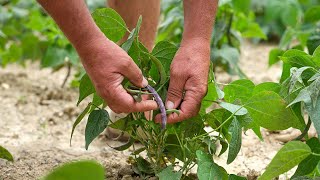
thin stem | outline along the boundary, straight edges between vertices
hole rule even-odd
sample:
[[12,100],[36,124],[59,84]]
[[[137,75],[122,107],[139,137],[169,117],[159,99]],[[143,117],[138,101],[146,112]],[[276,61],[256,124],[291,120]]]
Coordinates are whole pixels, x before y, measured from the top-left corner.
[[294,139],[297,140],[302,140],[307,134],[309,130],[312,123],[311,119],[309,116],[307,124],[304,130],[301,135],[300,135],[296,138]]

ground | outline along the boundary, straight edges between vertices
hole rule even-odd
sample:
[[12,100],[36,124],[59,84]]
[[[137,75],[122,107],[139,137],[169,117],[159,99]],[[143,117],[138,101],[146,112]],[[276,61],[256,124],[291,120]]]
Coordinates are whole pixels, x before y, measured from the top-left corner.
[[[78,93],[76,89],[68,88],[59,88],[62,82],[66,73],[65,69],[52,74],[49,69],[40,69],[38,63],[31,63],[26,68],[16,65],[12,65],[0,70],[0,144],[8,149],[14,156],[15,162],[13,163],[0,160],[0,180],[24,180],[35,179],[43,176],[55,167],[71,160],[88,159],[96,160],[105,166],[107,179],[138,179],[138,177],[132,177],[133,172],[130,167],[126,162],[126,158],[130,151],[118,152],[114,150],[107,145],[115,145],[120,142],[115,142],[108,140],[103,136],[93,142],[87,152],[84,147],[84,133],[85,123],[82,123],[75,131],[71,148],[69,142],[70,134],[73,122],[86,104],[86,101],[77,108],[76,103]],[[262,172],[275,154],[282,146],[282,141],[286,141],[288,132],[292,133],[295,131],[287,130],[286,132],[274,133],[263,131],[264,141],[261,141],[250,131],[243,135],[243,143],[239,155],[231,165],[226,166],[226,155],[214,159],[217,163],[225,167],[229,173],[239,174],[250,177],[253,179]],[[264,44],[255,45],[247,42],[243,45],[240,65],[244,72],[256,83],[268,81],[277,81],[281,74],[280,65],[276,65],[270,68],[268,66],[268,51],[276,45]],[[230,77],[224,73],[217,73],[218,81],[225,83],[236,77]],[[284,176],[279,179],[285,179]]]

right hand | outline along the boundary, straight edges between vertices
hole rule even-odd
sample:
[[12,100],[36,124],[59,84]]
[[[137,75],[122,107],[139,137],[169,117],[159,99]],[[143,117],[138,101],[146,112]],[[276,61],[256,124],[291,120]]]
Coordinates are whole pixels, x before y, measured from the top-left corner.
[[134,85],[142,88],[148,85],[147,80],[143,76],[141,71],[128,54],[117,45],[103,36],[103,37],[96,38],[89,42],[83,43],[83,45],[76,48],[80,56],[85,69],[93,83],[97,92],[107,103],[111,110],[112,110],[116,113],[120,113],[143,112],[157,109],[157,103],[152,100],[144,100],[140,102],[136,102],[131,95],[127,93],[127,92],[121,84],[125,77]]

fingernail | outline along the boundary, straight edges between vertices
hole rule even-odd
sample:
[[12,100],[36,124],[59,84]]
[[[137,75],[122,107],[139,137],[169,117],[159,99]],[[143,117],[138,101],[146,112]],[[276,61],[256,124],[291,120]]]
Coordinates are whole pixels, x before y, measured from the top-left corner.
[[166,106],[167,109],[173,109],[174,107],[174,103],[171,101],[167,101]]
[[148,84],[148,82],[144,76],[143,78],[143,82],[142,83],[143,87],[146,87]]

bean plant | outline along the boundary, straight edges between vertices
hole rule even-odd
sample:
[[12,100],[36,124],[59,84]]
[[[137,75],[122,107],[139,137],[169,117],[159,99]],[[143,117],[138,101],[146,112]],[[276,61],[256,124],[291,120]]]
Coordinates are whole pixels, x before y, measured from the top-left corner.
[[[227,164],[232,163],[236,158],[241,148],[243,131],[252,130],[262,141],[261,127],[272,131],[283,130],[291,127],[301,131],[301,135],[294,140],[284,145],[275,156],[259,179],[264,180],[270,180],[288,171],[298,165],[298,168],[292,178],[301,179],[319,176],[320,144],[318,138],[308,138],[307,134],[312,121],[319,135],[320,131],[320,92],[320,48],[316,49],[313,54],[308,54],[301,50],[291,49],[285,52],[280,58],[290,71],[283,71],[282,81],[278,83],[272,82],[266,82],[259,84],[254,84],[250,79],[240,79],[227,84],[221,84],[215,80],[212,65],[210,69],[207,94],[203,99],[200,111],[197,116],[175,124],[166,124],[166,118],[162,115],[162,122],[158,124],[154,122],[155,115],[159,113],[180,113],[175,109],[165,110],[162,103],[165,99],[170,77],[170,65],[178,48],[172,43],[165,41],[158,42],[150,53],[139,40],[138,36],[142,18],[140,17],[135,28],[130,32],[123,19],[112,9],[105,8],[95,10],[92,15],[97,25],[110,40],[117,42],[128,32],[129,38],[121,46],[140,68],[149,81],[149,86],[145,88],[136,88],[126,80],[122,84],[136,101],[140,101],[143,95],[149,95],[157,101],[160,110],[152,112],[147,118],[144,112],[129,113],[123,118],[116,121],[112,121],[106,108],[109,105],[98,96],[87,73],[81,79],[79,89],[79,99],[77,104],[81,103],[85,98],[91,98],[91,101],[75,121],[72,129],[71,138],[76,127],[88,113],[88,118],[85,130],[85,148],[88,149],[91,142],[108,127],[117,129],[129,135],[129,141],[120,146],[111,148],[121,151],[131,148],[132,152],[129,161],[137,174],[144,178],[155,176],[162,180],[169,179],[190,179],[190,170],[197,167],[197,176],[199,180],[216,179],[247,179],[238,175],[230,174],[223,168],[214,162],[213,156],[220,156],[227,152]],[[137,146],[134,142],[138,142],[143,146]],[[219,108],[212,109],[212,104]],[[301,141],[306,139],[306,143]]]

